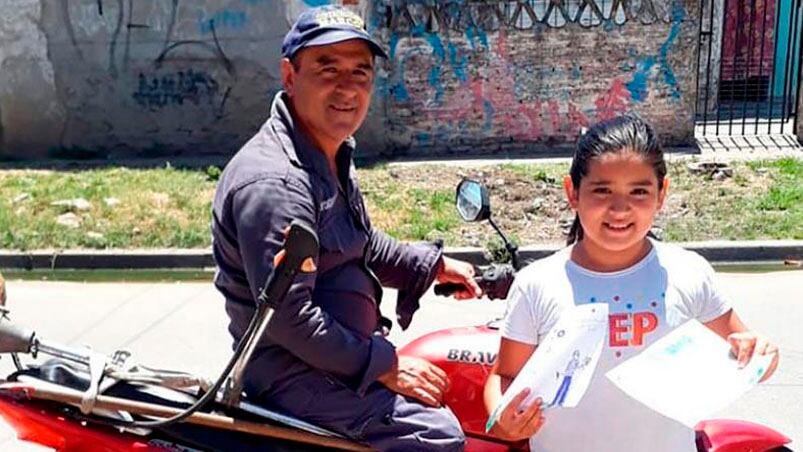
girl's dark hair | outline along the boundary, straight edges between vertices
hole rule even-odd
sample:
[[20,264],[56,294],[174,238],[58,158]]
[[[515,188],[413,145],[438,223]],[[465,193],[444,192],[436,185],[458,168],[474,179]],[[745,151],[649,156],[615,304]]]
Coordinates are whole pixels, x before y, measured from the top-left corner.
[[[570,176],[575,189],[579,188],[582,179],[588,172],[589,165],[591,160],[605,154],[631,152],[640,156],[646,161],[652,164],[658,183],[659,190],[662,186],[667,172],[663,151],[653,127],[647,122],[635,114],[628,114],[598,123],[591,127],[578,141],[570,170]],[[583,229],[577,214],[567,237],[567,246],[583,238]]]

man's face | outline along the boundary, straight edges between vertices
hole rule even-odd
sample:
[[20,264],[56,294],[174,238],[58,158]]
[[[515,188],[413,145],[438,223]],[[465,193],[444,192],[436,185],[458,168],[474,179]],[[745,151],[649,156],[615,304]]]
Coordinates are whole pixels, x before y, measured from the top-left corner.
[[316,144],[322,147],[337,147],[357,130],[366,116],[372,92],[374,72],[373,67],[373,55],[367,43],[359,38],[330,45],[308,47],[299,51],[293,63],[286,59],[282,61],[282,73],[284,87],[290,98],[296,116]]

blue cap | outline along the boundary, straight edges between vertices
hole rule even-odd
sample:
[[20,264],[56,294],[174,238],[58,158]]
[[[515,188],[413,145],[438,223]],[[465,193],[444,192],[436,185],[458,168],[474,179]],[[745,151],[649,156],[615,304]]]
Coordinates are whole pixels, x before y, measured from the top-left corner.
[[388,58],[386,53],[377,41],[368,34],[363,20],[356,14],[350,10],[340,6],[328,5],[310,9],[303,12],[285,37],[282,46],[282,55],[287,58],[292,58],[300,49],[310,46],[316,46],[333,44],[352,39],[360,39],[365,41],[369,46],[373,54]]

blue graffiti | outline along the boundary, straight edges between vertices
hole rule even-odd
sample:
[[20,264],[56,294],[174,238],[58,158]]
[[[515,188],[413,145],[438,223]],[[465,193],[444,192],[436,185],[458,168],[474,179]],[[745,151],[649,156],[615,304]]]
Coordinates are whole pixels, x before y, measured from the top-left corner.
[[[390,60],[400,61],[397,66],[404,71],[406,55],[397,58],[399,41],[403,37],[423,38],[430,46],[432,55],[437,62],[444,63],[448,62],[457,79],[462,83],[468,82],[467,65],[467,59],[465,55],[461,55],[460,48],[449,40],[445,46],[440,35],[427,30],[424,22],[411,25],[408,32],[403,35],[395,31],[391,32],[389,39],[389,54]],[[473,50],[477,47],[477,43],[487,49],[489,44],[487,34],[481,29],[475,25],[471,25],[465,31],[468,42]],[[443,64],[439,64],[428,73],[428,84],[435,89],[435,101],[441,100],[444,94],[441,79],[443,72]],[[407,98],[405,89],[400,85],[404,84],[400,81],[394,90],[397,99],[402,100]]]
[[[403,77],[399,76],[399,81],[395,83],[388,88],[387,93],[380,92],[380,94],[385,94],[390,95],[394,97],[400,102],[406,102],[410,97],[410,93],[407,92],[407,86],[405,86]],[[400,73],[404,75],[404,66],[406,62],[406,58],[404,62],[403,60],[399,65]],[[383,79],[386,83],[387,83],[387,79]]]
[[484,126],[485,130],[490,130],[492,126],[492,122],[494,114],[494,108],[489,100],[485,99],[483,102],[484,116],[485,121]]
[[478,35],[480,39],[481,44],[486,48],[488,48],[489,47],[487,34],[484,30],[480,29],[478,32]]
[[330,0],[304,0],[304,2],[307,6],[314,7],[320,6],[327,5],[331,3]]
[[[395,71],[399,80],[388,87],[389,81],[387,78],[378,79],[377,81],[380,86],[377,94],[381,95],[385,94],[394,96],[398,101],[403,102],[409,100],[409,95],[403,77],[409,53],[408,51],[398,62],[398,71]],[[395,32],[391,34],[389,41],[389,59],[395,62],[397,49],[400,38],[399,34]]]
[[471,25],[466,28],[466,38],[473,51],[476,47],[475,40],[479,40],[481,46],[487,49],[488,47],[488,38],[486,32],[480,28],[474,25]]
[[389,41],[389,56],[390,60],[395,60],[396,48],[400,39],[399,34],[395,32],[391,34]]
[[[386,77],[378,80],[381,89],[377,91],[380,95],[385,94],[393,96],[397,101],[404,102],[408,100],[410,96],[405,83],[404,77],[408,60],[412,56],[418,53],[423,53],[421,48],[413,48],[406,50],[398,60],[397,65],[398,70],[390,72],[389,76],[394,78],[396,82],[392,82]],[[389,53],[391,61],[395,60],[396,49],[399,39],[395,32],[390,39],[390,51]],[[386,84],[391,84],[386,90],[384,88]]]
[[436,91],[435,98],[435,102],[441,101],[444,94],[443,86],[440,83],[441,65],[434,65],[430,70],[428,82]]
[[444,61],[445,59],[445,50],[439,36],[437,34],[429,32],[424,32],[425,38],[432,48],[433,50],[433,54],[438,57],[439,60]]
[[672,90],[671,96],[676,99],[680,99],[680,92],[675,75],[668,61],[668,57],[669,49],[672,44],[677,38],[680,33],[681,24],[685,17],[685,10],[681,2],[676,0],[673,4],[672,15],[672,24],[669,36],[660,49],[660,60],[665,82]]
[[648,96],[648,81],[652,69],[655,64],[655,58],[650,56],[637,60],[636,65],[636,70],[633,75],[633,79],[625,85],[630,93],[631,99],[635,102],[642,102],[646,100]]
[[[419,37],[424,37],[432,48],[432,53],[439,61],[444,62],[446,59],[446,52],[439,36],[435,33],[426,31],[423,24],[415,25],[411,30],[412,36]],[[434,65],[430,71],[428,82],[436,91],[435,100],[436,102],[442,99],[444,92],[443,88],[440,82],[441,69],[441,65]]]
[[[660,69],[664,76],[664,81],[671,90],[671,97],[675,99],[680,99],[680,92],[674,72],[668,61],[669,50],[679,35],[682,22],[685,18],[685,9],[680,1],[676,0],[673,3],[672,20],[669,34],[667,38],[660,48],[659,52],[658,61]],[[643,102],[649,97],[648,84],[651,72],[656,63],[656,56],[647,56],[636,59],[636,68],[631,81],[626,84],[632,100],[635,102]],[[635,56],[635,51],[630,51],[631,56]]]
[[[411,49],[404,50],[403,55],[399,55],[398,47],[401,37],[407,37],[422,38],[428,43],[436,63],[429,71],[427,82],[435,91],[434,102],[440,102],[443,98],[445,93],[441,79],[443,74],[444,66],[447,62],[458,80],[462,83],[468,82],[467,59],[458,46],[449,40],[445,45],[438,33],[427,31],[422,23],[411,27],[408,33],[404,35],[394,31],[390,35],[388,44],[389,48],[389,56],[391,61],[396,61],[398,71],[393,71],[399,74],[399,80],[389,88],[388,93],[393,95],[397,101],[407,101],[409,97],[404,80],[404,75],[408,57],[413,53],[418,53]],[[477,41],[487,49],[488,39],[486,34],[475,27],[469,27],[475,31],[466,31],[467,35],[471,36],[472,48],[474,47],[473,41]]]
[[403,81],[399,81],[399,82],[393,85],[390,90],[389,94],[393,95],[398,101],[403,102],[409,100],[409,94]]
[[230,10],[226,9],[216,13],[210,18],[206,18],[205,13],[201,13],[198,21],[200,34],[206,34],[211,33],[213,29],[218,30],[224,28],[236,29],[243,28],[248,21],[248,17],[246,11],[236,10]]
[[[429,44],[436,59],[442,62],[446,62],[446,51],[438,35],[434,33],[425,31],[423,24],[421,24],[411,28],[410,33],[413,37],[423,37]],[[400,59],[398,65],[399,69],[398,74],[399,79],[397,83],[391,86],[390,91],[398,101],[406,101],[409,97],[403,77],[408,57],[415,52],[407,51]],[[435,64],[429,72],[428,83],[436,90],[435,101],[440,101],[444,93],[443,87],[440,81],[442,64]],[[390,37],[389,44],[389,55],[391,60],[396,60],[397,48],[400,38],[399,33],[393,32]],[[456,61],[456,52],[454,56],[454,61]]]
[[475,47],[474,39],[475,35],[475,27],[471,26],[469,26],[466,30],[466,38],[468,42],[472,49],[476,48]]
[[449,59],[455,73],[457,77],[461,82],[467,82],[466,67],[466,58],[463,54],[458,61],[457,54],[458,56],[458,49],[451,41],[448,45],[449,53]]

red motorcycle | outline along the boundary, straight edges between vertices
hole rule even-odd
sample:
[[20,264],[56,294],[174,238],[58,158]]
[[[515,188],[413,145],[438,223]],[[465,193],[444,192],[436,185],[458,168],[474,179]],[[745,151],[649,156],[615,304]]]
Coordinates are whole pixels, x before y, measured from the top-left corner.
[[[8,318],[8,310],[0,306],[0,353],[10,355],[17,368],[0,386],[0,413],[17,432],[19,438],[62,451],[291,451],[338,450],[369,451],[369,447],[300,420],[257,406],[242,398],[241,376],[257,341],[268,327],[273,311],[278,307],[297,273],[310,268],[308,259],[318,254],[318,244],[316,234],[304,224],[294,223],[290,228],[283,252],[278,255],[274,272],[264,286],[254,318],[226,368],[215,383],[182,372],[154,369],[131,363],[127,352],[118,352],[109,357],[86,350],[48,342],[29,330],[13,325]],[[452,383],[443,400],[456,414],[467,437],[466,450],[470,452],[528,450],[527,443],[509,443],[485,433],[486,412],[482,397],[484,384],[495,359],[499,339],[493,324],[481,326],[447,329],[426,335],[400,349],[398,353],[426,358],[446,371]],[[697,446],[700,451],[724,452],[739,451],[784,451],[789,438],[764,426],[743,421],[709,420],[697,425]],[[504,299],[519,263],[515,247],[491,220],[487,189],[475,182],[463,181],[457,190],[457,208],[466,221],[488,220],[501,236],[510,255],[511,263],[481,267],[477,279],[490,298]],[[47,355],[53,358],[35,366],[24,366],[17,354]],[[435,293],[446,295],[457,288],[439,284]]]

